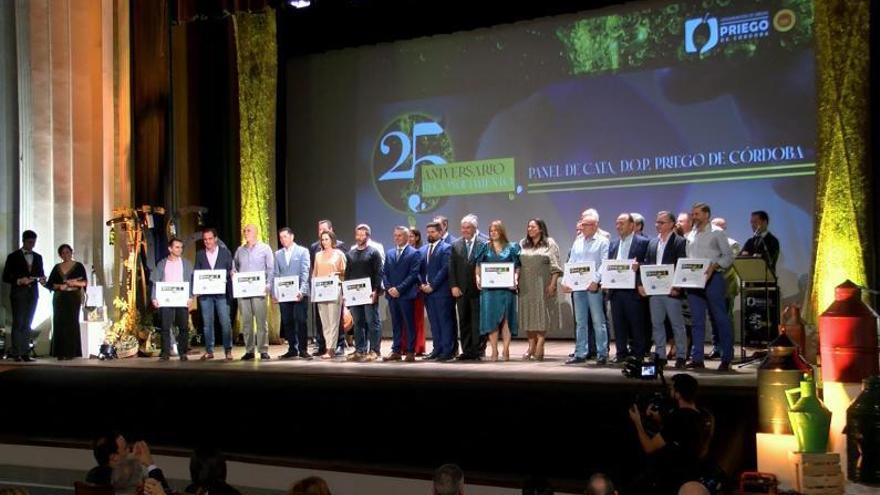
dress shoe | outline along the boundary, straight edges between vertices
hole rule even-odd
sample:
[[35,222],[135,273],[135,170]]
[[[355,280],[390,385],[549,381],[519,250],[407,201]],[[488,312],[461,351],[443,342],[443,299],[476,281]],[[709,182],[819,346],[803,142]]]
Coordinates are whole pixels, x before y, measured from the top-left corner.
[[179,356],[179,360],[182,361],[188,361],[188,356],[186,354],[182,354]]
[[32,358],[30,358],[32,357],[26,355],[21,357],[21,361],[26,362],[32,362],[36,360]]
[[622,364],[626,362],[627,356],[623,355],[624,356],[615,356],[611,361],[612,364]]
[[703,361],[692,361],[686,364],[686,369],[705,369],[705,365]]
[[170,357],[167,355],[160,355],[159,357],[159,361],[169,361]]
[[200,360],[209,360],[214,359],[214,357],[213,353],[204,353],[200,358]]
[[684,358],[676,358],[675,361],[674,368],[677,369],[684,369],[686,365],[686,362]]
[[584,357],[572,357],[565,362],[566,365],[579,364],[584,363],[588,360]]
[[246,352],[241,358],[242,361],[247,361],[256,359],[255,358],[255,356],[253,352]]
[[476,358],[475,357],[466,353],[463,353],[454,358],[457,361],[466,361],[473,360]]
[[383,361],[387,362],[394,361],[402,361],[402,357],[399,353],[393,352],[387,356],[383,358]]
[[415,357],[414,353],[408,352],[405,357],[404,360],[406,362],[415,362]]
[[290,359],[298,357],[300,355],[295,351],[289,351],[285,353],[278,357],[278,359]]
[[439,356],[439,354],[433,353],[433,352],[427,355],[422,358],[423,361],[428,361],[437,360]]
[[346,357],[346,361],[353,362],[360,362],[364,360],[364,354],[363,354],[359,352],[354,352]]
[[326,349],[322,350],[319,350],[312,353],[312,356],[315,357],[320,357],[326,354]]
[[436,358],[436,361],[441,362],[446,362],[451,361],[455,359],[455,356],[451,354],[444,354],[446,355],[441,355]]
[[229,361],[233,360],[232,350],[228,350],[226,351],[225,352],[225,358],[228,362]]
[[365,357],[365,361],[376,361],[381,360],[381,355],[376,351],[370,351]]
[[309,353],[304,351],[299,353],[299,358],[307,360],[312,360],[313,358]]
[[601,357],[603,358],[597,358],[596,361],[596,365],[599,366],[603,366],[607,365],[607,358]]
[[713,351],[709,355],[705,357],[705,359],[712,360],[721,358],[721,354],[719,350],[713,349]]
[[260,359],[263,360],[271,360],[271,356],[267,353],[263,352],[264,353],[260,353]]
[[718,371],[725,372],[730,372],[731,370],[731,365],[730,361],[726,361],[722,360],[718,368]]

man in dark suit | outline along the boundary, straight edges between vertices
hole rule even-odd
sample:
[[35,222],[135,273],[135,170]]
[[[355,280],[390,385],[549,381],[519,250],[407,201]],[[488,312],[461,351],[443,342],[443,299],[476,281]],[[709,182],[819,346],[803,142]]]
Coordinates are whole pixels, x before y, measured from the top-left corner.
[[202,355],[201,360],[213,359],[215,336],[214,322],[215,318],[219,318],[223,345],[225,352],[225,360],[232,360],[232,350],[230,308],[229,302],[232,292],[231,274],[233,269],[233,262],[232,253],[223,245],[219,242],[216,229],[208,228],[202,231],[202,239],[204,247],[196,252],[194,270],[225,270],[227,285],[225,294],[212,294],[198,295],[197,299],[204,326],[205,347],[206,352]]
[[29,355],[30,329],[35,312],[38,298],[38,284],[43,284],[46,280],[44,273],[42,257],[37,253],[33,251],[37,237],[36,233],[30,230],[25,230],[22,235],[22,247],[8,255],[3,273],[3,282],[11,284],[10,295],[12,318],[11,341],[7,346],[7,357],[16,361],[24,361],[28,362],[32,360]]
[[458,313],[458,332],[461,343],[462,352],[456,359],[463,360],[479,360],[482,355],[480,331],[480,305],[479,300],[480,292],[477,287],[475,277],[476,269],[475,258],[485,248],[486,240],[477,235],[478,221],[476,215],[467,215],[461,219],[461,237],[453,243],[449,261],[449,282],[451,293],[454,298]]
[[[313,310],[313,316],[312,320],[314,324],[315,332],[316,351],[312,355],[316,357],[326,354],[326,345],[323,334],[321,321],[318,317],[317,304],[312,304]],[[321,250],[320,240],[321,234],[328,231],[334,232],[332,221],[324,219],[317,222],[318,240],[310,244],[310,266],[314,266],[315,254]],[[344,320],[340,316],[338,337],[336,345],[336,354],[341,356],[344,352],[345,344]],[[347,244],[337,238],[336,248],[345,253],[347,252]],[[340,310],[344,312],[344,306],[340,305]]]
[[382,360],[387,361],[398,361],[402,360],[401,351],[401,337],[404,331],[407,336],[406,362],[415,362],[415,340],[414,299],[417,297],[421,256],[419,252],[408,244],[409,229],[402,226],[396,226],[393,235],[395,247],[387,251],[382,277],[392,319],[392,328],[393,336],[391,353]]
[[751,256],[763,258],[768,265],[770,272],[776,274],[776,266],[780,253],[780,244],[778,239],[768,230],[769,222],[769,218],[768,213],[762,210],[752,212],[750,220],[750,224],[754,232],[753,237],[748,240],[739,254],[741,256]]
[[[609,295],[615,336],[616,356],[612,362],[618,363],[623,362],[630,354],[641,359],[646,349],[645,334],[645,315],[644,302],[637,289],[609,289]],[[611,242],[609,250],[609,260],[633,260],[635,270],[644,263],[648,245],[648,239],[634,233],[635,223],[630,213],[623,213],[618,216],[615,224],[619,238]],[[628,347],[628,339],[632,339],[632,347]]]
[[432,222],[440,223],[441,231],[440,238],[442,242],[443,242],[451,246],[455,241],[457,239],[448,232],[448,218],[443,215],[436,215],[432,220]]
[[[655,360],[660,361],[666,361],[666,329],[665,322],[668,317],[671,326],[675,342],[676,352],[675,368],[680,369],[684,368],[686,363],[687,341],[685,325],[682,310],[683,291],[673,287],[668,295],[655,295],[647,296],[640,277],[638,292],[644,297],[649,297],[649,302],[653,339],[655,347]],[[687,242],[684,238],[675,234],[674,229],[676,220],[674,215],[667,211],[662,211],[657,214],[656,225],[658,236],[649,240],[645,261],[645,265],[676,265],[678,259],[686,257]]]
[[455,319],[455,307],[449,284],[449,260],[452,249],[450,244],[445,243],[441,238],[442,232],[440,222],[433,222],[426,225],[426,232],[427,244],[420,249],[420,253],[422,260],[420,264],[420,289],[425,295],[426,307],[432,332],[433,350],[424,360],[435,360],[446,361],[454,358],[456,350]]

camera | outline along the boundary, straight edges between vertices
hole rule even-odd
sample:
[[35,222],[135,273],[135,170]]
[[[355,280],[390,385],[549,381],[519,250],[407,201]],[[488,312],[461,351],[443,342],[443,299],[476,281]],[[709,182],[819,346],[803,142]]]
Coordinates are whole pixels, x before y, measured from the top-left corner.
[[662,365],[651,359],[641,359],[631,356],[625,359],[622,374],[628,378],[633,378],[647,380],[653,380],[658,378],[662,373]]

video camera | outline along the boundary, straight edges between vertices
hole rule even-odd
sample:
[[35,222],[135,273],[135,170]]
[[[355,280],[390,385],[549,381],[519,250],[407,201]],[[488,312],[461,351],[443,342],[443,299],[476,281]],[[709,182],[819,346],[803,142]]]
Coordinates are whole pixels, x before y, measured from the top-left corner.
[[627,378],[634,378],[646,380],[653,380],[662,377],[663,369],[662,363],[658,363],[651,359],[642,359],[632,356],[626,358],[622,372]]

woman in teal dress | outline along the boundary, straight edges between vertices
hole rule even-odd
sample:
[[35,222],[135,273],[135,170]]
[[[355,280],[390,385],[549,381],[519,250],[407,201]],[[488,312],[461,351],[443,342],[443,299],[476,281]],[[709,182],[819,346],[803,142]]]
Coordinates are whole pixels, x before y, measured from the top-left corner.
[[491,225],[489,231],[490,240],[475,257],[477,265],[476,272],[477,287],[481,287],[480,267],[481,263],[513,263],[515,268],[513,288],[482,288],[480,295],[480,335],[488,335],[491,348],[490,360],[498,361],[498,337],[500,332],[503,342],[503,360],[508,362],[510,355],[509,348],[512,336],[516,335],[518,330],[517,315],[517,296],[516,292],[518,283],[520,262],[519,258],[520,248],[518,244],[510,243],[507,237],[505,228],[500,220],[494,220]]

